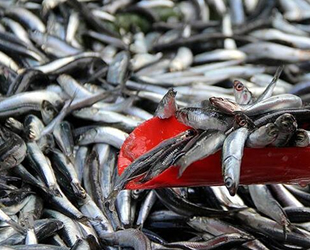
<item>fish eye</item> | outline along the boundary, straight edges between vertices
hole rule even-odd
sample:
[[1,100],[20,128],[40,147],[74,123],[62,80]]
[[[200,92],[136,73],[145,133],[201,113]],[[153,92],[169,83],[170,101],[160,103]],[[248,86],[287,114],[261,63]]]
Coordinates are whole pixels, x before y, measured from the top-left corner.
[[245,119],[241,119],[239,122],[239,125],[242,126],[246,125],[246,120]]
[[244,87],[242,83],[238,83],[236,86],[236,90],[238,91],[242,91]]

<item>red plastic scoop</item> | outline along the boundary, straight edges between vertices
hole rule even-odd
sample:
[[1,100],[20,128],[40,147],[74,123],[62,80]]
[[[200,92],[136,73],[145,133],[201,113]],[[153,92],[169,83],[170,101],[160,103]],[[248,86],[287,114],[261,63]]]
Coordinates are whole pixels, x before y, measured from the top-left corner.
[[[295,147],[289,148],[275,148],[269,147],[267,148],[257,149],[245,148],[241,168],[240,184],[248,185],[253,184],[280,183],[294,183],[305,184],[310,183],[310,147],[304,148],[299,148]],[[125,187],[129,189],[143,189],[167,187],[194,186],[223,185],[223,181],[221,171],[221,151],[195,163],[188,167],[181,177],[177,178],[179,166],[172,166],[157,177],[143,184],[136,183],[134,179]],[[135,159],[148,151],[165,139],[170,138],[190,128],[177,121],[174,117],[164,120],[155,117],[145,122],[136,128],[125,141],[120,151],[118,162],[118,171],[119,176],[127,166]]]

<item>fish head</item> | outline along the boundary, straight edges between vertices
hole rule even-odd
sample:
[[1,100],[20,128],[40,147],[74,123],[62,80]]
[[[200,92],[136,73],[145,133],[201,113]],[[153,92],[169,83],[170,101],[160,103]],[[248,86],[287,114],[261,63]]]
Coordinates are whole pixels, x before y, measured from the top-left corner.
[[279,129],[284,132],[293,132],[295,131],[297,127],[297,123],[296,118],[292,115],[288,113],[285,113],[277,118],[275,122]]
[[240,175],[240,171],[241,159],[239,159],[233,156],[234,155],[229,155],[224,161],[223,159],[223,167],[222,172],[224,180],[224,183],[229,192],[231,196],[234,196],[237,192],[239,184]]
[[233,83],[233,87],[235,91],[240,92],[242,92],[244,89],[244,85],[241,81],[237,80],[236,79]]
[[254,129],[255,126],[253,121],[248,116],[241,112],[235,112],[234,121],[234,128],[237,129],[235,128],[245,127],[250,129]]
[[239,104],[247,104],[251,101],[252,97],[252,94],[241,81],[235,80],[233,84],[233,88],[235,97]]
[[212,106],[216,107],[216,108],[225,113],[229,114],[233,114],[233,112],[241,110],[238,104],[228,99],[223,98],[219,97],[210,97],[209,100]]
[[278,136],[279,132],[279,130],[277,126],[273,123],[269,123],[265,125],[266,129],[266,133],[269,134],[267,135],[273,138],[276,138]]
[[306,131],[302,129],[298,129],[295,134],[294,137],[294,142],[295,146],[300,147],[305,147],[309,145],[309,137]]

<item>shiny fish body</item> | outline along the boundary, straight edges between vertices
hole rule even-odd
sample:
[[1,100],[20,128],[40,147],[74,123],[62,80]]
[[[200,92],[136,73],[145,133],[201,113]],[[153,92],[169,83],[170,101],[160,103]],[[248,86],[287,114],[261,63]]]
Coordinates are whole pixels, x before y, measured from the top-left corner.
[[179,176],[183,175],[182,174],[189,165],[196,161],[204,158],[216,152],[221,148],[226,137],[224,133],[216,131],[212,133],[211,133],[200,138],[191,149],[186,152],[175,164],[180,166],[179,172]]
[[107,143],[117,148],[120,148],[123,143],[128,136],[128,134],[120,130],[116,129],[112,127],[96,127],[94,128],[89,130],[79,136],[78,140],[78,144],[81,145],[87,145],[93,143]]
[[47,100],[56,106],[58,106],[64,101],[58,95],[52,92],[48,91],[34,91],[30,92],[26,92],[22,93],[12,96],[0,101],[0,116],[6,116],[20,114],[33,110],[40,110],[42,101]]
[[261,148],[265,147],[273,142],[277,138],[279,131],[279,130],[276,125],[273,124],[273,123],[269,123],[253,131],[249,136],[246,142],[246,146],[248,147],[255,148]]
[[229,127],[231,125],[232,121],[233,120],[228,117],[224,117],[222,114],[212,110],[203,109],[199,108],[184,108],[177,111],[176,116],[179,121],[184,124],[192,127],[196,129],[201,129],[208,130],[217,129],[217,130],[225,132]]
[[222,152],[222,173],[224,178],[224,182],[229,191],[231,195],[235,195],[238,187],[240,175],[241,160],[242,160],[244,144],[249,134],[249,130],[247,128],[241,127],[228,135],[224,142]]

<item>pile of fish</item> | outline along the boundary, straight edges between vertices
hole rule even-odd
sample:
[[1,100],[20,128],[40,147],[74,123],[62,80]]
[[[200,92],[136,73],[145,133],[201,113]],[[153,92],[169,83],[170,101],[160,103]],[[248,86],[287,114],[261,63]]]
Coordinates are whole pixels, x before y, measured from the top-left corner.
[[[239,173],[231,170],[241,162],[243,144],[249,147],[282,146],[308,146],[309,138],[306,130],[309,122],[310,78],[310,33],[309,24],[310,4],[308,0],[226,0],[195,0],[191,1],[149,0],[134,1],[130,0],[1,0],[0,6],[0,248],[5,250],[18,249],[35,250],[102,249],[235,249],[310,249],[310,189],[306,186],[280,184],[238,186]],[[141,181],[146,181],[157,175],[172,162],[179,162],[181,175],[191,163],[219,149],[223,144],[225,186],[174,188],[150,190],[123,190],[127,182],[143,173]],[[165,118],[166,111],[193,128],[159,146],[139,159],[136,173],[119,176],[116,168],[119,150],[129,133],[144,121],[156,115]],[[212,113],[213,120],[207,117]],[[182,153],[174,157],[182,149]]]
[[297,119],[303,122],[310,111],[309,107],[302,105],[301,97],[291,94],[286,94],[271,96],[282,68],[279,68],[274,77],[264,92],[254,100],[249,90],[239,81],[234,82],[235,101],[219,97],[211,97],[209,102],[205,101],[197,106],[178,109],[175,100],[176,93],[171,88],[159,104],[154,116],[165,119],[175,116],[182,123],[193,128],[163,142],[131,163],[113,186],[115,191],[123,189],[128,182],[134,178],[144,175],[138,182],[143,183],[157,176],[171,166],[179,166],[179,177],[193,163],[214,154],[222,148],[222,171],[225,185],[232,196],[236,194],[239,183],[241,164],[244,146],[255,148],[260,148],[268,146],[283,147],[293,146],[302,147],[308,147],[310,131],[298,127]]

